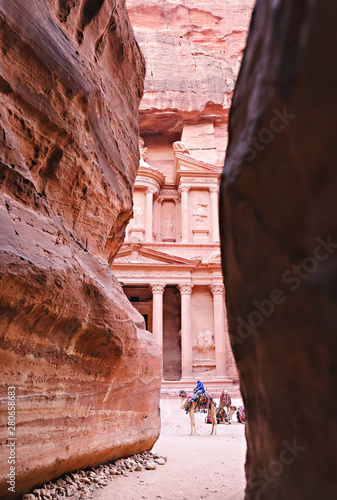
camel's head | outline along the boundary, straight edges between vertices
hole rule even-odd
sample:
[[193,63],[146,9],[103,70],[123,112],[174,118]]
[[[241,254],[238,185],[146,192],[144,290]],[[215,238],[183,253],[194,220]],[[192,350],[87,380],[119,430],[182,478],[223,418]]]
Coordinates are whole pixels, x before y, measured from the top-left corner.
[[179,396],[182,398],[186,398],[187,396],[187,392],[183,390],[180,390],[179,392]]

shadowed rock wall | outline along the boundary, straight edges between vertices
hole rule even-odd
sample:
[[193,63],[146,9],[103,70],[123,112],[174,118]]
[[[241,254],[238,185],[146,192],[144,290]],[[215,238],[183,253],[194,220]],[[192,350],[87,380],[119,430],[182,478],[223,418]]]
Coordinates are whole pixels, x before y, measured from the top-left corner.
[[242,392],[247,412],[247,499],[335,499],[337,495],[335,467],[337,394],[336,374],[337,322],[336,294],[337,258],[337,179],[335,141],[337,121],[337,71],[334,62],[337,49],[337,4],[326,0],[320,1],[264,0],[257,3],[230,114],[229,145],[222,183],[220,206],[223,267],[231,337],[240,377]]
[[[65,471],[151,448],[159,434],[159,396],[161,373],[161,359],[159,349],[144,328],[143,318],[132,308],[108,265],[116,253],[124,236],[124,230],[132,212],[131,190],[139,162],[137,115],[145,73],[144,60],[135,41],[123,1],[116,0],[67,2],[59,0],[10,1],[0,0],[0,283],[0,331],[1,397],[6,398],[8,386],[16,386],[16,495]],[[1,437],[0,496],[14,498],[13,493],[7,491],[8,457],[7,400],[2,398]]]

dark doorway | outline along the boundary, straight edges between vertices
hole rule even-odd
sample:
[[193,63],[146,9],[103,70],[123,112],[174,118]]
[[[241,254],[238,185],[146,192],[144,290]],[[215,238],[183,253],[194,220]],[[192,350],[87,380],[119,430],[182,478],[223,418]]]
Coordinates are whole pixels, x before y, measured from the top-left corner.
[[149,328],[148,319],[148,314],[142,314],[143,317],[145,321],[146,330],[150,329]]
[[181,325],[181,303],[180,294],[176,286],[167,285],[165,288],[163,300],[163,378],[168,381],[181,380],[181,339],[180,335]]

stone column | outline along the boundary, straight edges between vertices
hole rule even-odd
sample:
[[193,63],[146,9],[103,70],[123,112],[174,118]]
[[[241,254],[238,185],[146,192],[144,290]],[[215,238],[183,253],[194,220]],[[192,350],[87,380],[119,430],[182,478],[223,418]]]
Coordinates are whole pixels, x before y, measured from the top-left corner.
[[189,242],[189,210],[188,195],[190,188],[187,186],[181,186],[178,188],[181,195],[181,218],[182,238],[182,242],[186,242],[185,243]]
[[158,241],[162,241],[162,204],[164,200],[161,198],[160,197],[157,201],[157,225],[158,237]]
[[174,234],[176,243],[178,240],[178,231],[180,216],[180,207],[179,198],[174,198],[173,201],[175,205],[175,234]]
[[153,236],[153,195],[156,191],[155,188],[149,187],[146,191],[146,204],[145,225],[145,242],[152,242]]
[[216,377],[221,378],[226,377],[226,341],[225,334],[224,311],[224,286],[221,284],[213,284],[215,285],[210,285],[210,289],[213,295],[214,321],[215,352],[216,358]]
[[153,328],[153,333],[158,342],[162,351],[163,347],[163,294],[165,285],[151,285],[151,288],[153,296],[153,316],[152,320]]
[[191,316],[191,297],[192,289],[193,285],[188,284],[178,285],[181,296],[181,335],[182,357],[182,379],[190,378],[193,376],[192,357],[192,339]]
[[212,226],[212,241],[218,243],[219,243],[220,239],[219,228],[219,217],[218,196],[219,188],[217,187],[210,187],[209,190],[210,190],[211,198],[211,204]]

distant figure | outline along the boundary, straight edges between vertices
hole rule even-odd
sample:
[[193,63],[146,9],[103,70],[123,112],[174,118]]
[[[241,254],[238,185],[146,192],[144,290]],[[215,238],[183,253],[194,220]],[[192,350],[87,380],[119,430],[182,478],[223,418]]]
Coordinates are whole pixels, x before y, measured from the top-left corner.
[[195,401],[201,394],[205,393],[205,389],[203,384],[200,378],[198,378],[197,381],[197,386],[194,388],[193,393],[194,391],[193,401]]
[[226,412],[228,415],[231,405],[231,398],[229,394],[228,395],[228,390],[225,389],[221,394],[220,399],[220,406],[223,406],[221,407],[226,408]]

